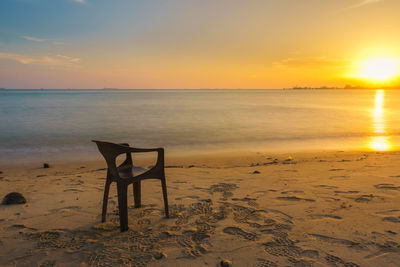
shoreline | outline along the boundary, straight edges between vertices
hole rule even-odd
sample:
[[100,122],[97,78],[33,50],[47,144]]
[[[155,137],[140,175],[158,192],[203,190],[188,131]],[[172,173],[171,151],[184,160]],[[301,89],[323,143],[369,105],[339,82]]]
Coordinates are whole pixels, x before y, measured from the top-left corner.
[[[224,154],[232,154],[236,155],[252,153],[261,153],[273,155],[300,154],[321,153],[331,153],[339,151],[343,151],[347,153],[370,153],[376,151],[368,146],[374,136],[366,138],[355,137],[345,138],[332,138],[310,139],[305,143],[291,140],[289,141],[280,141],[269,143],[252,142],[227,145],[215,144],[191,146],[164,146],[166,159],[183,158],[195,158],[199,156],[204,157],[212,157]],[[11,166],[32,166],[41,164],[50,161],[58,164],[86,162],[100,161],[104,160],[93,143],[93,145],[84,147],[80,146],[71,149],[51,147],[43,151],[32,149],[27,150],[19,148],[17,153],[12,149],[7,149],[1,152],[6,156],[0,159],[0,168]],[[377,151],[387,153],[400,151],[400,146],[393,145],[400,139],[400,136],[394,136],[388,151]],[[321,149],[321,142],[324,142],[324,149]],[[138,147],[157,147],[155,146],[135,146]]]
[[[128,195],[130,231],[120,234],[116,208],[115,185],[112,185],[106,223],[100,223],[101,205],[105,179],[105,162],[101,160],[82,162],[50,163],[50,168],[46,169],[33,165],[17,168],[10,166],[0,168],[0,196],[13,191],[21,192],[29,201],[22,205],[0,206],[0,265],[19,265],[45,264],[53,266],[109,264],[113,265],[130,264],[134,266],[216,266],[223,258],[232,261],[234,266],[276,266],[299,265],[328,266],[332,264],[350,266],[395,266],[400,260],[400,212],[398,208],[400,201],[400,152],[325,151],[313,152],[299,153],[241,152],[190,156],[185,155],[166,157],[166,170],[169,204],[172,215],[170,219],[164,219],[160,184],[156,181],[144,181],[142,189],[143,207],[138,209],[132,207],[133,197]],[[140,166],[150,166],[152,162],[149,158],[141,158],[133,164]]]

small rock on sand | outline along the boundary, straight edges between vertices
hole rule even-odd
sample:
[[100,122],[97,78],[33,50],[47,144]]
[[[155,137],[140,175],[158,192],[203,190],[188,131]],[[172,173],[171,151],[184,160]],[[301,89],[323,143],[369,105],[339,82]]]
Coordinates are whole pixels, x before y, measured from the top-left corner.
[[256,170],[252,173],[255,174],[260,174],[260,172]]
[[279,160],[278,159],[274,159],[274,160],[267,162],[263,163],[263,165],[274,165],[279,163]]
[[159,259],[167,258],[167,257],[166,253],[165,253],[158,251],[153,254],[154,259],[161,260]]
[[3,198],[2,204],[5,205],[18,204],[22,204],[26,203],[26,201],[25,197],[21,194],[17,192],[13,192],[8,194]]
[[43,168],[49,168],[49,164],[47,163],[43,163]]
[[290,156],[286,159],[284,160],[286,161],[293,161],[293,157],[291,156]]
[[232,262],[231,261],[227,259],[223,259],[222,261],[221,259],[220,266],[223,267],[230,267],[232,266]]

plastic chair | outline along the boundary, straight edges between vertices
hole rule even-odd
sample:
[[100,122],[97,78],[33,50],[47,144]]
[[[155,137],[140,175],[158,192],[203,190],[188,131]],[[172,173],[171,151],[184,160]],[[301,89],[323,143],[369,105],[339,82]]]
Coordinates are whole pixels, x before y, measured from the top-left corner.
[[[165,215],[167,219],[169,217],[167,193],[164,165],[164,148],[155,148],[149,149],[128,147],[130,146],[126,143],[120,144],[93,140],[97,145],[98,149],[105,159],[108,167],[104,193],[102,213],[102,222],[106,221],[107,204],[110,186],[112,182],[117,182],[118,201],[120,220],[120,228],[121,232],[128,230],[128,216],[127,193],[127,189],[130,184],[133,184],[133,192],[135,205],[135,209],[141,207],[141,180],[150,179],[160,179],[162,187],[164,201]],[[155,166],[141,174],[134,176],[133,171],[133,166],[131,153],[143,153],[145,152],[158,152],[157,161]],[[120,166],[116,166],[116,158],[120,155],[126,153],[126,159]]]

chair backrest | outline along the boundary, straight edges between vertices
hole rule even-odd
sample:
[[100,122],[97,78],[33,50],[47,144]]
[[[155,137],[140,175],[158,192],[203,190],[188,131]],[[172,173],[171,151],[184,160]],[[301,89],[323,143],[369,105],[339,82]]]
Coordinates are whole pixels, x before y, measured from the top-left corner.
[[129,152],[127,148],[129,148],[130,147],[126,144],[122,145],[113,143],[94,140],[91,141],[95,142],[100,152],[104,158],[107,164],[108,168],[108,170],[113,177],[118,178],[119,178],[119,174],[117,170],[116,162],[116,158],[120,155]]

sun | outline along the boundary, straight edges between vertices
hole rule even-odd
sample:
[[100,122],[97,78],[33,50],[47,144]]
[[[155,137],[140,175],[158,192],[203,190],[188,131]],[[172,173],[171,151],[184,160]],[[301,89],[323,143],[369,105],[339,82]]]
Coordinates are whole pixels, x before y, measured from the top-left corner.
[[369,59],[361,62],[358,77],[364,79],[380,82],[386,81],[394,78],[399,75],[400,71],[399,61],[395,59],[387,58],[375,58],[373,59]]

